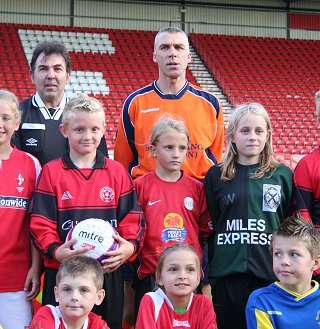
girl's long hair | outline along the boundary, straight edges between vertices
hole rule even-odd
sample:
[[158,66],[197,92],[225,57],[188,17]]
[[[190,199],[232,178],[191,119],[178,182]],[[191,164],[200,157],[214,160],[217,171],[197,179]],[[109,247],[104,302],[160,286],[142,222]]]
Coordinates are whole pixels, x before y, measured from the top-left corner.
[[267,124],[268,136],[265,146],[260,155],[258,168],[251,178],[258,179],[264,176],[269,171],[271,176],[273,172],[279,165],[279,162],[273,157],[272,140],[272,131],[271,122],[268,113],[262,105],[258,103],[245,103],[247,104],[242,104],[236,107],[231,116],[227,130],[226,137],[226,147],[221,166],[221,181],[229,181],[233,179],[236,173],[235,167],[238,157],[236,146],[232,141],[241,119],[245,114],[250,113],[262,116],[265,120]]

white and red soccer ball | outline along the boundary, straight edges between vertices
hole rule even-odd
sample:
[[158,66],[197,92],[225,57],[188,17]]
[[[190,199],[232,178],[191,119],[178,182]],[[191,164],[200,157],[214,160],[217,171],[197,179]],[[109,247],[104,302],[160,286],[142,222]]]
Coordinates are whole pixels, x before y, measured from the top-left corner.
[[73,245],[73,249],[78,249],[84,247],[89,247],[88,251],[84,253],[84,255],[95,259],[100,262],[108,257],[104,253],[117,249],[119,245],[117,241],[113,239],[113,235],[118,235],[118,233],[114,227],[107,221],[100,219],[94,218],[90,218],[82,221],[76,224],[69,232],[67,236],[66,241],[76,238],[78,241]]

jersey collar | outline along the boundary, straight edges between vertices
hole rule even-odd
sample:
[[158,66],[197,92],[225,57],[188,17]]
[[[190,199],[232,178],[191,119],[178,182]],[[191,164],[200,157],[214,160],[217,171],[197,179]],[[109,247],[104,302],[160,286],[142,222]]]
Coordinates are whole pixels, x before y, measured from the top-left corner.
[[[96,152],[96,161],[93,167],[93,169],[100,169],[105,168],[105,158],[103,154],[98,149]],[[70,157],[70,153],[68,152],[67,152],[62,156],[62,160],[66,169],[78,169],[72,161]]]
[[39,108],[45,119],[50,119],[59,120],[63,112],[63,110],[65,106],[68,99],[66,95],[67,94],[64,94],[62,99],[59,104],[58,107],[56,107],[54,112],[52,114],[46,106],[37,91],[36,93],[32,98],[32,103],[34,106]]
[[157,80],[154,80],[153,83],[153,87],[156,93],[163,99],[169,99],[174,100],[179,99],[184,95],[187,90],[189,86],[189,83],[187,79],[182,89],[176,94],[165,94],[158,88],[156,84]]

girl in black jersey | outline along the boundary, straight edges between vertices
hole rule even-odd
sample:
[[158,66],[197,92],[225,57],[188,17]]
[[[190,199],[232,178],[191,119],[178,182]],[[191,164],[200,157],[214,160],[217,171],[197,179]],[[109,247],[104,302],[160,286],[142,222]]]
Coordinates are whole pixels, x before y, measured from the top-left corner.
[[213,235],[208,242],[209,256],[209,280],[212,285],[212,294],[219,329],[246,329],[245,308],[249,294],[257,288],[267,285],[275,280],[272,270],[272,260],[269,251],[269,246],[271,235],[289,213],[292,187],[292,173],[289,167],[277,162],[273,156],[272,145],[272,130],[269,116],[263,106],[257,103],[242,104],[233,111],[227,131],[227,140],[225,153],[221,165],[210,167],[204,181],[209,212],[213,221]]

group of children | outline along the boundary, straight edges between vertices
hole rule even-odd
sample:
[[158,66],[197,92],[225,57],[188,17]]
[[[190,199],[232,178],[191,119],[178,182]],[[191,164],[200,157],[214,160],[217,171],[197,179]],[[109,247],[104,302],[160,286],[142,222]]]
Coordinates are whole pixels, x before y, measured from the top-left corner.
[[[181,169],[187,154],[189,133],[182,120],[170,117],[161,118],[153,127],[149,143],[150,155],[156,159],[157,169],[132,181],[122,165],[103,156],[97,149],[105,130],[105,118],[102,104],[93,98],[82,94],[70,99],[64,110],[61,133],[69,142],[70,151],[60,158],[45,165],[39,176],[40,166],[36,159],[12,147],[9,141],[19,126],[18,104],[14,95],[6,91],[0,91],[0,131],[1,217],[8,230],[2,230],[3,241],[8,241],[7,248],[2,250],[0,264],[9,271],[2,273],[0,300],[0,322],[3,328],[23,328],[29,324],[33,328],[121,328],[123,297],[123,280],[120,266],[127,261],[138,264],[136,281],[136,329],[191,328],[195,329],[218,328],[315,328],[319,326],[319,284],[311,280],[313,272],[320,267],[320,238],[313,225],[297,215],[289,218],[292,189],[292,173],[290,169],[273,158],[271,124],[268,114],[260,104],[253,103],[239,106],[232,114],[227,132],[226,148],[222,164],[212,167],[205,176],[204,184],[186,175]],[[78,222],[91,217],[101,218],[110,222],[118,231],[121,236],[115,236],[120,246],[117,250],[107,253],[108,258],[100,264],[82,255],[87,249],[73,250],[74,239],[64,243],[68,231]],[[203,245],[207,239],[209,254],[209,279],[212,286],[213,303],[206,296],[194,293],[202,278],[201,262]],[[34,247],[41,253],[44,263],[43,306],[31,320],[30,301],[39,290],[40,258]],[[25,318],[17,321],[16,314],[26,314]],[[17,243],[23,244],[19,250],[23,255],[17,255]],[[33,244],[29,242],[29,220]],[[302,314],[298,321],[291,313]],[[32,193],[37,180],[37,184],[31,204]],[[10,280],[17,280],[9,287]]]

